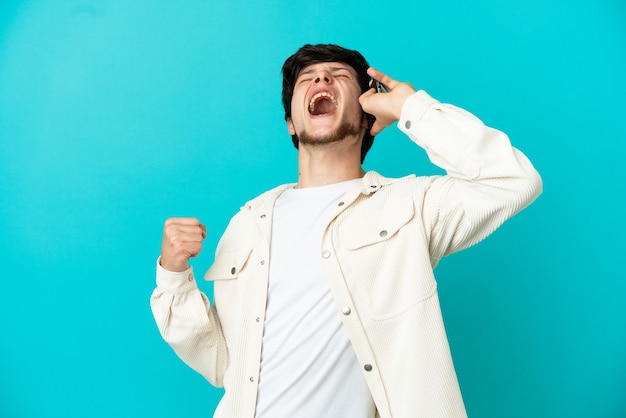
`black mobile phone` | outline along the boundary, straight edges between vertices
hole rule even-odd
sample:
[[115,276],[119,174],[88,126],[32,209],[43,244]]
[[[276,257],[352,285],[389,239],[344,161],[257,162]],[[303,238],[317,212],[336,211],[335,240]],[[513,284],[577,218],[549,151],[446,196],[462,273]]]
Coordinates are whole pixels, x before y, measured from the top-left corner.
[[377,93],[386,92],[387,92],[387,90],[385,86],[377,80],[373,79],[372,78],[373,83],[372,87],[374,87]]

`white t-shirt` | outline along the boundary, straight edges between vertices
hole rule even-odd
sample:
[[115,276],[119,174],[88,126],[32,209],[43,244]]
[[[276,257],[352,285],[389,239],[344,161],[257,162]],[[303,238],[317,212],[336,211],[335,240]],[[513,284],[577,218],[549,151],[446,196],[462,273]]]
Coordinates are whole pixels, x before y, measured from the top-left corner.
[[256,418],[374,418],[375,406],[329,289],[320,258],[322,233],[330,215],[339,200],[352,185],[362,180],[358,179],[327,186],[286,190],[275,203],[272,231],[268,300],[264,330],[262,356]]

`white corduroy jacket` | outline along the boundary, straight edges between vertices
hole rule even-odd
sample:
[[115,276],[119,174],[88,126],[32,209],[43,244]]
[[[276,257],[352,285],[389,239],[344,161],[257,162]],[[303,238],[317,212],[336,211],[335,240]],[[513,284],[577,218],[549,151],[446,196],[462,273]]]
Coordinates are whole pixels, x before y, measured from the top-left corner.
[[[390,179],[368,171],[359,185],[344,195],[324,232],[319,252],[336,305],[376,405],[379,417],[408,418],[465,417],[466,413],[454,368],[442,319],[433,269],[442,257],[473,245],[486,237],[505,221],[533,201],[541,191],[541,179],[527,158],[512,146],[504,133],[488,127],[463,109],[440,103],[421,90],[406,100],[397,126],[426,151],[432,162],[446,170],[447,175]],[[225,394],[215,413],[216,418],[254,418],[267,294],[272,217],[275,200],[290,184],[269,191],[249,202],[233,217],[217,248],[215,260],[204,279],[214,282],[214,300],[212,305],[198,289],[191,268],[183,273],[170,273],[157,266],[157,287],[152,296],[151,304],[156,322],[163,337],[184,361],[214,384],[225,388]]]

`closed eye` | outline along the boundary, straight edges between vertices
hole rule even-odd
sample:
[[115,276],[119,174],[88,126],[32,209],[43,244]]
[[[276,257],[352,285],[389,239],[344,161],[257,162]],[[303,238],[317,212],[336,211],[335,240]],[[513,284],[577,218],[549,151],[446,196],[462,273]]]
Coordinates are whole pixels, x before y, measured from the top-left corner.
[[350,79],[352,78],[352,76],[349,72],[345,71],[341,71],[334,74],[335,77],[338,77]]

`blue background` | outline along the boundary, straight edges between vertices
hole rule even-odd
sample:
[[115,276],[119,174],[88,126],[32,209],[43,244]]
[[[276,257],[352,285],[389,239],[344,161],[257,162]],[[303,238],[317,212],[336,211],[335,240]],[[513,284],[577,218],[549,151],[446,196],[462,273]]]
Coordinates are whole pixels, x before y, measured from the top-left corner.
[[[508,133],[514,144],[529,156],[544,178],[544,195],[479,246],[445,259],[437,269],[443,310],[468,413],[473,417],[626,417],[626,286],[623,265],[626,91],[626,4],[619,0],[401,1],[185,1],[1,1],[0,6],[0,417],[210,417],[221,393],[180,361],[159,336],[148,305],[164,219],[170,216],[199,216],[210,228],[204,251],[193,264],[200,274],[211,264],[214,246],[230,218],[246,200],[275,185],[296,180],[296,152],[285,129],[280,101],[280,66],[303,43],[333,42],[361,51],[370,63],[398,79],[409,81],[443,101],[459,105]],[[423,154],[394,127],[378,136],[364,167],[391,176],[438,173]]]

